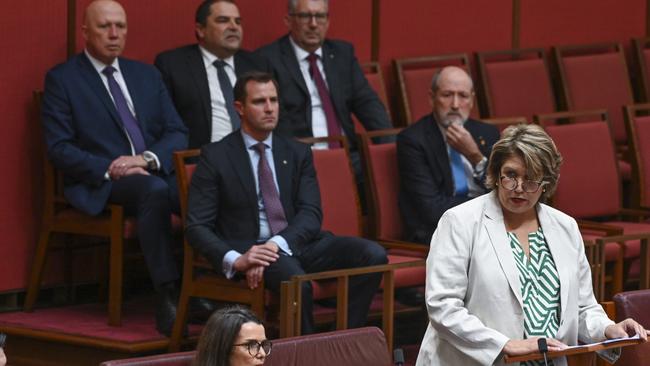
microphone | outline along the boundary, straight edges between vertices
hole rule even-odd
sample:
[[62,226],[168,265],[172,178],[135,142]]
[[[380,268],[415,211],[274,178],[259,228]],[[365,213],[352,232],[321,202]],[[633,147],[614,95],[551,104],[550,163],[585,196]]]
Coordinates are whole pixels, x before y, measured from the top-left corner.
[[548,347],[547,343],[546,338],[539,338],[538,340],[538,344],[539,352],[543,354],[544,360],[545,365],[548,366],[548,362],[547,357]]
[[394,362],[395,366],[403,366],[405,361],[404,356],[403,350],[400,348],[398,348],[393,351],[394,356]]

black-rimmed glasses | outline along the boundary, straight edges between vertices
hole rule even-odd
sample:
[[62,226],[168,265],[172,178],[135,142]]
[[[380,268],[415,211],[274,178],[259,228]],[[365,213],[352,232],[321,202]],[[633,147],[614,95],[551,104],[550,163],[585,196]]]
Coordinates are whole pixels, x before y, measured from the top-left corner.
[[316,23],[321,25],[326,23],[328,19],[328,13],[312,13],[301,12],[297,13],[292,13],[288,15],[295,17],[300,23],[306,24],[309,23],[313,18],[316,22]]
[[271,353],[272,347],[272,341],[266,340],[260,342],[252,340],[245,343],[239,344],[235,344],[232,346],[245,346],[248,352],[252,357],[256,357],[259,353],[262,348],[267,356]]
[[[537,192],[540,188],[550,182],[544,181],[521,180],[521,187],[524,192],[529,193],[533,193]],[[500,178],[501,186],[506,189],[512,191],[516,189],[519,184],[520,179],[516,177],[508,176],[501,176]]]

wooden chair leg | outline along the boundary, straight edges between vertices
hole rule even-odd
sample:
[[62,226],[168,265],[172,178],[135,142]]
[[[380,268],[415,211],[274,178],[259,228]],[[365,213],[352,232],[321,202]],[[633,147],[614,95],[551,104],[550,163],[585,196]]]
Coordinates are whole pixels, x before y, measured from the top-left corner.
[[35,254],[28,286],[24,307],[24,311],[31,312],[38,296],[42,275],[46,261],[50,238],[52,232],[47,228],[41,231]]
[[189,286],[183,286],[179,299],[177,309],[176,318],[173,326],[168,348],[169,353],[178,352],[180,351],[182,336],[183,338],[183,329],[187,319],[189,304],[190,295],[191,289],[189,289]]
[[115,229],[111,236],[110,250],[109,279],[108,323],[110,326],[121,326],[121,320],[122,294],[123,270],[123,248],[122,225],[118,225],[119,231]]

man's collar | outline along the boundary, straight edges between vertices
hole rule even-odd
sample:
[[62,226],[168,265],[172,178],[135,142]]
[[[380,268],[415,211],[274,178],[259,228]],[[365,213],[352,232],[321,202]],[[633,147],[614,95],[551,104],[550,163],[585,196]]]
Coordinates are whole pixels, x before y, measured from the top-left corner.
[[[199,48],[201,52],[205,67],[208,69],[215,66],[212,64],[219,58],[215,55],[202,46],[200,45],[199,44]],[[234,55],[224,59],[220,59],[223,61],[228,65],[234,70]]]
[[[289,40],[291,44],[295,54],[299,61],[305,60],[310,53],[302,48],[296,43],[294,41],[291,36],[291,35],[288,36]],[[322,61],[322,56],[323,52],[322,50],[322,46],[317,49],[317,50],[312,53],[315,53]]]
[[[259,143],[259,141],[258,141],[246,133],[245,133],[243,129],[241,129],[241,134],[242,134],[246,149],[250,149],[255,145]],[[270,133],[268,137],[264,140],[262,141],[267,147],[268,148],[272,149],[272,141],[273,133]]]
[[102,72],[107,66],[111,66],[115,68],[118,73],[121,73],[118,58],[114,59],[111,65],[107,65],[105,64],[101,61],[95,58],[89,53],[87,49],[84,49],[84,53],[98,73],[102,74]]

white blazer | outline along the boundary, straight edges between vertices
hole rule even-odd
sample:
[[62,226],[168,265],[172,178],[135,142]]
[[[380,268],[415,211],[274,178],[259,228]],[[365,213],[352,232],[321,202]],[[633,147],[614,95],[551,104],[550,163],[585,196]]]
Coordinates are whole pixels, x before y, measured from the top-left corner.
[[[501,206],[495,191],[449,209],[442,217],[432,238],[426,268],[426,302],[429,319],[429,324],[421,346],[416,365],[422,366],[437,365],[505,365],[501,352],[508,339],[524,339],[524,316],[519,276],[506,231]],[[560,280],[561,304],[560,326],[556,338],[568,345],[577,345],[578,341],[591,342],[604,340],[604,329],[612,323],[593,296],[590,267],[585,256],[582,238],[575,220],[562,212],[543,204],[537,204],[538,218],[558,271]],[[618,358],[618,351],[600,353],[612,362]],[[566,366],[566,358],[554,360],[556,366]]]

